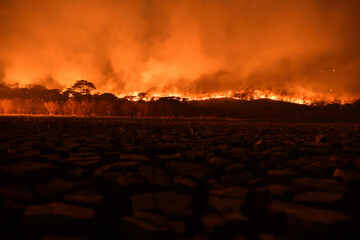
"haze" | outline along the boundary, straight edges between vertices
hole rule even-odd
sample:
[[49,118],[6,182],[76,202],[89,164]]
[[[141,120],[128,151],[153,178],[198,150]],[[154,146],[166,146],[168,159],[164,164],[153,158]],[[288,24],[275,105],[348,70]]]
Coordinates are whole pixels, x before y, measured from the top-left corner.
[[172,93],[199,94],[256,89],[280,91],[302,94],[329,94],[336,97],[358,97],[360,88],[360,2],[349,0],[306,0],[300,1],[278,0],[171,0],[132,0],[126,1],[104,0],[0,0],[0,81],[24,84],[37,83],[52,88],[63,88],[71,86],[77,79],[85,79],[94,83],[99,91],[106,91],[121,94],[144,91],[149,93],[168,94]]

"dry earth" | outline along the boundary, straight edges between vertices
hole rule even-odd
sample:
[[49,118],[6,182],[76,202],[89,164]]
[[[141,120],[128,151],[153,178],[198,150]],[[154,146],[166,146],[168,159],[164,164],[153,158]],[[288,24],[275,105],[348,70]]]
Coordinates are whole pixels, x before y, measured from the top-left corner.
[[358,124],[290,123],[226,121],[212,120],[75,118],[27,117],[0,117],[0,199],[0,239],[222,239],[358,239],[360,223],[360,130]]

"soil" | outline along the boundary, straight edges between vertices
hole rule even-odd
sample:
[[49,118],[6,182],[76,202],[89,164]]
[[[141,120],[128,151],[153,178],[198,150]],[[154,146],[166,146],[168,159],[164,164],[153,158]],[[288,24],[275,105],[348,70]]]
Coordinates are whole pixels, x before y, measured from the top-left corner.
[[324,123],[260,122],[230,121],[226,120],[98,118],[38,117],[0,117],[0,239],[200,239],[360,239],[360,124]]

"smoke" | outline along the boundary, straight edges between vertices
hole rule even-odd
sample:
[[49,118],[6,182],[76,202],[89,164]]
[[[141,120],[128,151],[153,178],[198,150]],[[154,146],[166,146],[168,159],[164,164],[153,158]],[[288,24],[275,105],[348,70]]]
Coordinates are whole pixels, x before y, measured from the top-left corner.
[[125,1],[107,0],[0,0],[0,80],[11,83],[18,82],[22,84],[39,83],[51,88],[64,88],[70,86],[78,79],[85,79],[94,83],[100,91],[108,91],[120,94],[136,91],[144,91],[152,93],[206,93],[252,89],[266,89],[322,93],[331,93],[338,97],[347,96],[358,96],[360,88],[360,32],[357,27],[360,20],[360,2],[355,0],[305,0],[301,1],[281,0],[196,0],[132,0]]

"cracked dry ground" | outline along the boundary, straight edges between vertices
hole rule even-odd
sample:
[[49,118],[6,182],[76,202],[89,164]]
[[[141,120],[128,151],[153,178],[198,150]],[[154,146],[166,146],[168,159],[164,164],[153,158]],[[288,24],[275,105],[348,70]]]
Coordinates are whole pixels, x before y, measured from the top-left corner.
[[0,117],[0,155],[1,239],[261,239],[359,239],[360,205],[360,131],[357,124],[273,123],[203,120],[124,119]]

